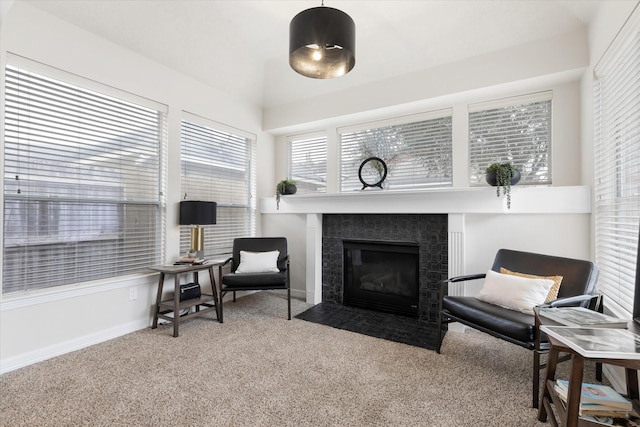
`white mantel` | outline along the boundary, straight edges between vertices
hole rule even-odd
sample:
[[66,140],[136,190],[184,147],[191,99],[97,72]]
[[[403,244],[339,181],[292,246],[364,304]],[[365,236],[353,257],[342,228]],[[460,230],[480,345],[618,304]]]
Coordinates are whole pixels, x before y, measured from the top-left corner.
[[[369,190],[350,193],[342,193],[281,196],[279,209],[274,197],[260,199],[260,214],[306,214],[306,299],[308,303],[316,304],[322,301],[322,279],[321,275],[322,261],[322,214],[392,214],[397,213],[448,214],[449,256],[449,276],[462,275],[464,268],[465,214],[541,214],[591,214],[591,189],[587,186],[569,186],[549,187],[527,186],[522,185],[511,188],[511,208],[507,209],[505,196],[497,197],[495,188],[446,188],[404,191]],[[449,290],[450,294],[464,294],[463,285],[452,285]]]
[[401,191],[367,190],[358,192],[321,194],[301,194],[281,196],[280,207],[276,206],[275,197],[261,199],[260,212],[264,214],[291,213],[303,214],[318,213],[445,213],[450,214],[481,213],[530,214],[591,213],[591,187],[585,186],[541,187],[535,186],[513,186],[511,190],[511,208],[507,210],[506,197],[496,197],[496,189],[484,187],[472,188],[447,188]]

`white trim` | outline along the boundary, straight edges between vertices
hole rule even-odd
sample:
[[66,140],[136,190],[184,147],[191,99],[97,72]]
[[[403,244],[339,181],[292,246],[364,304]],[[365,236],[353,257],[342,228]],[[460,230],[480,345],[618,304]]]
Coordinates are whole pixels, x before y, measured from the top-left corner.
[[12,357],[3,359],[0,368],[0,375],[38,362],[39,362],[101,343],[146,328],[150,326],[150,319],[145,319],[131,322],[109,329],[69,340],[35,350]]
[[416,190],[368,190],[340,193],[312,194],[281,196],[279,210],[276,206],[275,197],[264,198],[260,200],[260,214],[321,213],[460,213],[491,214],[591,214],[591,191],[589,186],[558,186],[554,187],[514,186],[511,190],[511,209],[507,209],[505,196],[497,197],[495,187],[471,188],[447,188]]
[[183,110],[182,113],[182,120],[190,121],[200,125],[208,127],[218,131],[230,133],[253,141],[257,141],[257,135],[232,126],[227,125],[205,117]]
[[310,139],[323,138],[321,137],[327,138],[328,133],[326,129],[325,130],[309,132],[287,135],[284,140],[288,143],[295,141],[306,140]]
[[157,271],[133,275],[121,276],[76,284],[55,287],[18,293],[3,295],[0,305],[0,312],[6,311],[63,300],[67,300],[71,298],[105,292],[123,288],[127,288],[138,285],[146,285],[149,281],[149,276],[158,275]]
[[549,91],[543,91],[529,94],[510,97],[470,104],[468,106],[468,112],[475,112],[523,104],[527,104],[544,101],[548,101],[553,99],[553,93],[550,89]]
[[433,119],[452,116],[453,112],[453,108],[448,108],[415,114],[368,122],[341,127],[336,129],[338,135],[346,133],[356,132],[369,129],[374,129],[403,124],[418,122]]
[[168,114],[169,107],[166,104],[102,83],[66,70],[61,69],[27,58],[11,52],[7,52],[7,58],[6,65],[22,68],[30,72],[43,75],[44,77],[56,79],[69,84],[79,86],[85,89],[89,89],[99,93],[114,97],[151,109],[158,111],[164,114]]

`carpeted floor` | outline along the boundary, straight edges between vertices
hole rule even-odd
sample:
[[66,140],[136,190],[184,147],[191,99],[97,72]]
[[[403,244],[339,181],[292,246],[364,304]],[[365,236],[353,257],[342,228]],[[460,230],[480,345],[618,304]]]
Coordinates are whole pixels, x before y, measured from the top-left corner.
[[[262,292],[225,304],[225,324],[220,324],[208,315],[186,321],[180,328],[180,337],[172,338],[170,325],[164,325],[155,330],[147,329],[8,373],[0,377],[0,426],[439,426],[545,426],[536,421],[536,411],[530,407],[531,393],[530,374],[531,352],[478,332],[448,333],[440,355],[427,349],[372,337],[297,319],[286,320],[286,300],[280,295]],[[301,301],[293,300],[294,315],[311,307]],[[592,379],[593,369],[587,367],[585,381]],[[559,370],[566,375],[568,363]]]

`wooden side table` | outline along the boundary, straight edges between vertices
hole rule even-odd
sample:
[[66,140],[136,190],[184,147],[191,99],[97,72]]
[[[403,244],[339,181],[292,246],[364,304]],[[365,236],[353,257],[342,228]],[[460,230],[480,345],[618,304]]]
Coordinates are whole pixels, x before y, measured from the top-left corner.
[[[163,265],[150,267],[151,270],[160,272],[154,317],[152,327],[153,329],[157,328],[158,317],[173,323],[173,337],[179,337],[179,323],[183,320],[200,315],[215,310],[217,320],[220,321],[219,302],[218,293],[213,270],[214,266],[218,265],[218,262],[207,262],[206,264],[196,265]],[[198,272],[208,270],[211,285],[212,293],[207,295],[203,293],[197,298],[180,301],[179,297],[180,293],[180,274],[187,273],[193,273],[194,282],[198,284]],[[165,275],[174,275],[174,296],[171,300],[162,301],[162,297]],[[195,306],[195,311],[182,316],[180,316],[180,312],[185,309],[190,309]],[[174,314],[168,317],[169,312]]]
[[[640,360],[618,359],[612,359],[604,357],[586,357],[550,336],[548,336],[551,347],[549,353],[547,364],[547,371],[543,385],[542,401],[538,414],[538,420],[544,422],[549,418],[552,426],[577,427],[590,427],[600,425],[580,418],[579,413],[580,398],[583,379],[584,361],[589,360],[624,367],[625,371],[627,387],[627,397],[632,400],[636,411],[640,408],[638,404],[639,394],[637,372],[640,368]],[[554,390],[556,369],[558,358],[560,352],[569,354],[571,358],[571,371],[566,409]],[[633,325],[628,328],[637,334],[639,329]],[[559,419],[554,416],[553,405]]]

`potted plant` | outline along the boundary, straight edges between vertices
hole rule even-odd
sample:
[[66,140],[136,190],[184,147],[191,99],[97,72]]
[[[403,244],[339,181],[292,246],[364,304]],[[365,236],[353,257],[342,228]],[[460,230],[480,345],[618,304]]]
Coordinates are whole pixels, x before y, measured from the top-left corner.
[[497,196],[499,197],[502,189],[503,194],[507,196],[507,208],[510,209],[511,199],[511,194],[510,189],[511,185],[515,185],[520,180],[521,175],[518,169],[513,164],[506,162],[508,163],[492,163],[486,170],[486,181],[491,185],[496,187]]
[[296,181],[289,179],[284,179],[279,182],[276,187],[276,195],[277,209],[279,209],[280,197],[282,195],[294,194],[297,192]]

